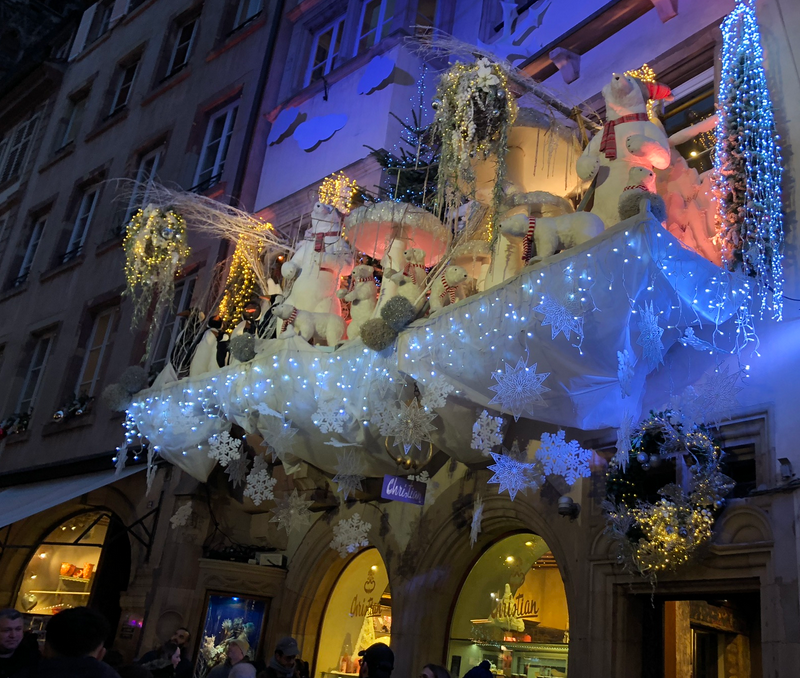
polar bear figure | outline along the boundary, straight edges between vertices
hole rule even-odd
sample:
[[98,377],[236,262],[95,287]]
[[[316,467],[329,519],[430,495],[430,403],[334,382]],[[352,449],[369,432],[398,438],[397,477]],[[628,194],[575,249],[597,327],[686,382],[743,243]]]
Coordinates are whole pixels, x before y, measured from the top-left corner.
[[[522,244],[523,261],[527,263],[531,261],[537,262],[554,254],[558,251],[580,245],[601,234],[605,228],[603,222],[597,215],[587,212],[575,212],[553,217],[530,218],[526,213],[520,213],[502,220],[500,224],[500,234],[510,241]],[[535,256],[532,255],[535,247]]]
[[350,275],[354,264],[352,251],[341,234],[341,217],[334,207],[317,202],[311,212],[311,225],[298,245],[291,259],[283,264],[281,271],[284,280],[291,283],[291,288],[284,301],[301,310],[314,313],[330,313],[341,317],[341,305],[336,295],[339,285],[340,276]]
[[619,222],[619,198],[627,184],[630,167],[635,166],[651,169],[666,169],[670,163],[670,147],[663,128],[649,120],[646,111],[647,99],[666,99],[670,94],[669,88],[657,83],[645,83],[631,76],[614,73],[610,82],[602,90],[606,105],[606,122],[601,133],[596,134],[578,160],[576,169],[580,178],[587,181],[597,178],[592,212],[600,217],[607,229]]
[[376,307],[378,290],[375,284],[373,267],[368,265],[356,265],[353,270],[353,289],[349,291],[340,290],[336,293],[338,297],[350,303],[350,313],[351,321],[347,329],[348,340],[360,337],[360,328],[365,321],[371,318]]
[[466,269],[460,266],[448,266],[432,283],[429,301],[432,312],[440,309],[447,305],[455,303],[459,300],[464,298],[462,286],[470,277]]
[[667,215],[664,199],[656,193],[656,176],[653,170],[642,167],[630,167],[628,182],[619,199],[619,214],[621,220],[632,217],[647,209],[659,223],[665,224]]
[[324,340],[331,348],[340,342],[345,332],[345,321],[341,316],[333,313],[310,312],[301,310],[287,303],[281,303],[273,308],[273,314],[281,320],[280,339],[287,339],[297,335],[309,342],[313,340]]

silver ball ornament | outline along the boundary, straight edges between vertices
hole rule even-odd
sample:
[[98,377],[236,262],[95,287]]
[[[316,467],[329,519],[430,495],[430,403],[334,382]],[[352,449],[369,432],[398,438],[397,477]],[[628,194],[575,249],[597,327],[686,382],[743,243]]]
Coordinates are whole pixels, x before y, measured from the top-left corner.
[[641,452],[637,454],[637,460],[640,464],[644,465],[648,463],[650,458],[648,454],[644,452]]

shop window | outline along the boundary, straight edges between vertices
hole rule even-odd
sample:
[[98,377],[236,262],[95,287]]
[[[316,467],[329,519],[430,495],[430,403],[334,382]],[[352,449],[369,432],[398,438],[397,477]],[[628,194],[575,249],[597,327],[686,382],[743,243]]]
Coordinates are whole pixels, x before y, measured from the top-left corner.
[[34,115],[14,128],[0,143],[0,185],[19,176],[23,170],[29,149],[35,132],[38,116]]
[[196,282],[196,276],[190,276],[182,279],[175,284],[175,291],[171,310],[167,310],[166,315],[158,334],[153,350],[150,372],[157,375],[164,367],[170,355],[186,319],[180,313],[187,311],[190,307]]
[[79,515],[67,521],[48,534],[35,550],[24,571],[15,606],[19,611],[32,615],[54,615],[63,609],[88,605],[98,570],[98,565],[110,522],[108,513],[92,512]]
[[167,77],[168,77],[183,69],[188,64],[197,29],[198,19],[199,18],[195,17],[180,25],[177,30],[177,34],[167,70]]
[[448,659],[451,677],[459,678],[483,661],[490,662],[492,673],[497,676],[562,677],[567,675],[569,623],[565,591],[560,572],[548,545],[537,535],[524,533],[508,537],[494,544],[478,559],[464,582],[453,613]]
[[30,236],[27,242],[21,263],[16,277],[11,282],[11,287],[17,287],[25,283],[27,280],[37,252],[46,224],[47,216],[45,215],[36,219],[31,230]]
[[395,0],[365,0],[362,5],[358,39],[356,43],[356,54],[360,54],[368,50],[383,39],[388,36],[395,10]]
[[316,674],[329,677],[359,674],[358,653],[377,641],[390,644],[391,628],[391,599],[386,568],[377,549],[368,549],[353,558],[340,575],[329,599],[324,614],[316,660]]
[[320,79],[326,75],[338,65],[343,34],[345,17],[341,16],[314,34],[308,69],[304,84],[307,85]]
[[87,90],[68,98],[67,109],[62,119],[58,137],[57,149],[60,149],[75,141],[82,122],[89,94]]
[[238,100],[212,115],[209,120],[197,169],[193,190],[202,191],[218,183],[221,179],[239,105]]
[[90,396],[95,396],[105,355],[108,348],[114,327],[114,322],[117,312],[116,307],[97,314],[94,320],[81,369],[75,390],[75,394]]
[[109,112],[109,117],[127,106],[138,69],[139,65],[139,58],[134,61],[126,65],[120,65],[117,70],[116,78],[116,82]]
[[30,414],[34,407],[37,396],[39,392],[47,361],[49,357],[53,340],[53,334],[45,334],[37,338],[30,360],[16,410],[20,414]]
[[75,219],[70,235],[66,250],[62,257],[62,262],[65,263],[73,259],[81,254],[96,208],[99,192],[99,187],[93,187],[82,192]]
[[[665,109],[664,118],[664,127],[668,136],[708,119],[715,114],[715,92],[713,82],[709,82],[696,89],[690,94],[677,100]],[[714,128],[711,128],[676,146],[676,150],[686,159],[688,165],[701,173],[713,169],[715,138]]]

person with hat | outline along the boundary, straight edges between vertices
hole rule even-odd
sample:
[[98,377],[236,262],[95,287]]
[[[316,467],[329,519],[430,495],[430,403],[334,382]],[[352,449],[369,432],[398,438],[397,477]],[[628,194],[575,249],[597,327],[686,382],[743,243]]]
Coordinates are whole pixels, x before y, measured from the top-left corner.
[[232,639],[227,641],[227,648],[226,650],[227,658],[225,662],[213,668],[207,678],[228,678],[232,667],[244,661],[249,649],[249,645],[246,641],[239,639]]
[[281,639],[277,644],[273,656],[270,660],[268,667],[261,675],[267,678],[300,678],[303,676],[308,676],[308,665],[299,658],[300,653],[297,641],[293,638],[288,636]]
[[362,657],[359,674],[359,678],[390,678],[392,672],[394,667],[394,653],[387,644],[378,641],[358,654]]

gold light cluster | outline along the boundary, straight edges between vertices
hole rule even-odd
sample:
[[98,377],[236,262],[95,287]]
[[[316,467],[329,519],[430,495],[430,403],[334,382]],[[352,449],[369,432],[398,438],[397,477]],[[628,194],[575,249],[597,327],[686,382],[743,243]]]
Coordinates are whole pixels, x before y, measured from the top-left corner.
[[353,201],[357,192],[357,183],[340,171],[325,178],[321,184],[318,193],[319,201],[323,203],[334,207],[343,214],[349,214],[353,207]]
[[158,278],[163,270],[172,266],[177,262],[183,262],[189,256],[190,250],[186,240],[186,225],[182,217],[172,210],[165,212],[148,206],[147,210],[138,209],[129,222],[123,242],[123,247],[126,253],[125,275],[130,289],[139,284],[148,285]]
[[[657,78],[655,71],[647,64],[645,63],[638,69],[625,71],[624,75],[634,77],[646,83],[652,83],[656,82]],[[655,118],[655,102],[651,100],[647,100],[647,115],[651,120]]]

